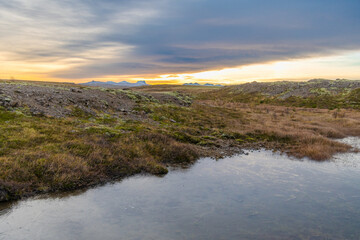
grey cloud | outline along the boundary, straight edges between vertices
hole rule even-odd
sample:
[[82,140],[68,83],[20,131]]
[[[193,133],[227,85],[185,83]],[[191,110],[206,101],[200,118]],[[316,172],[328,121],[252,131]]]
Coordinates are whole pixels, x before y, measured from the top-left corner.
[[[102,1],[87,0],[69,1],[20,0],[13,3],[0,0],[1,10],[7,12],[9,19],[0,18],[2,25],[0,29],[0,42],[12,41],[14,58],[34,61],[53,60],[60,60],[68,58],[84,58],[85,63],[63,71],[54,72],[53,76],[71,78],[85,78],[121,74],[127,75],[172,73],[197,71],[303,57],[323,55],[336,51],[360,49],[360,2],[356,0],[306,0],[300,1],[276,0],[272,1],[264,0],[188,0],[178,1],[174,0]],[[115,47],[119,45],[129,46],[129,52],[118,48],[108,54],[107,58],[88,57],[86,53],[96,49],[100,50],[107,45]],[[9,51],[9,43],[0,47],[0,51]],[[17,36],[22,39],[31,39],[16,42],[16,38],[11,36]],[[24,19],[31,22],[20,25]],[[19,25],[18,32],[12,29]],[[40,46],[35,43],[40,42]]]

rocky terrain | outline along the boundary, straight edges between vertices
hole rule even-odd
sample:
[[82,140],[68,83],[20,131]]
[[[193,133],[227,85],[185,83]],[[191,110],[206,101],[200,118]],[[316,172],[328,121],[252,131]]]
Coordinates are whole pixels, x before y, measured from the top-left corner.
[[134,87],[147,86],[150,84],[148,84],[144,81],[137,81],[136,83],[132,83],[127,81],[116,82],[112,81],[103,82],[97,81],[90,81],[92,82],[83,83],[79,85],[88,86],[98,87],[113,88],[120,88],[129,87],[127,88]]
[[135,92],[129,89],[114,89],[90,87],[85,87],[80,85],[70,84],[40,83],[9,81],[0,81],[0,106],[4,107],[9,110],[18,108],[22,108],[33,115],[55,117],[63,117],[70,116],[76,110],[80,110],[86,114],[94,115],[98,112],[112,113],[113,114],[127,113],[131,114],[137,101],[144,101],[165,102],[183,105],[189,104],[182,100],[180,96],[166,94],[152,93],[145,93]]
[[219,84],[215,84],[207,83],[203,84],[195,83],[186,83],[182,85],[187,86],[202,86],[217,87],[223,87],[223,85]]
[[[200,157],[209,157],[220,158],[226,155],[241,153],[243,149],[256,149],[263,148],[277,150],[295,157],[324,161],[336,154],[353,150],[349,145],[333,140],[349,136],[360,136],[360,114],[358,107],[360,100],[360,90],[356,81],[338,81],[332,82],[315,80],[307,83],[280,82],[274,83],[253,83],[236,86],[221,87],[207,86],[144,86],[130,89],[90,87],[66,83],[29,82],[21,81],[0,81],[0,201],[6,201],[42,193],[72,190],[107,182],[139,173],[161,175],[166,174],[169,166],[177,167],[192,164]],[[286,99],[279,97],[291,93]]]
[[210,93],[201,94],[198,98],[211,100],[216,99],[237,102],[259,104],[268,104],[292,107],[320,108],[331,109],[347,108],[360,109],[360,81],[354,80],[334,80],[314,79],[306,82],[291,82],[287,81],[273,82],[253,82],[239,85],[223,87],[223,88],[215,90]]
[[270,96],[276,96],[282,99],[285,99],[293,96],[300,97],[305,97],[322,95],[327,94],[334,94],[347,93],[352,90],[360,88],[360,80],[335,80],[317,79],[313,79],[305,82],[291,82],[287,81],[273,82],[253,82],[231,87],[233,92],[242,93],[259,93]]

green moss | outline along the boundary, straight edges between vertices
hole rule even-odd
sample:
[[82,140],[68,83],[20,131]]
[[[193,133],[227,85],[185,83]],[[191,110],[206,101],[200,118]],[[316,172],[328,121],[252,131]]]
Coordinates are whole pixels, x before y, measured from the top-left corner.
[[331,94],[331,91],[327,90],[329,89],[323,88],[314,88],[310,90],[310,94],[311,93],[319,95],[324,95]]
[[191,96],[178,92],[166,92],[166,94],[176,97],[177,99],[185,105],[191,105],[193,101],[193,98]]
[[164,175],[168,173],[168,169],[162,165],[158,163],[154,162],[148,162],[145,167],[147,171],[148,172],[149,172],[156,175]]
[[71,116],[79,118],[88,118],[92,117],[92,115],[86,112],[82,109],[78,107],[73,107],[71,111]]
[[95,121],[98,123],[103,124],[113,124],[118,122],[118,118],[114,116],[112,116],[108,114],[102,114],[97,116]]
[[3,110],[5,109],[0,108],[0,122],[4,122],[8,121],[13,120],[19,117],[19,115],[15,113],[7,111]]
[[197,144],[202,141],[201,140],[199,137],[198,137],[190,135],[184,132],[177,131],[173,133],[172,134],[172,135],[176,140],[187,143]]

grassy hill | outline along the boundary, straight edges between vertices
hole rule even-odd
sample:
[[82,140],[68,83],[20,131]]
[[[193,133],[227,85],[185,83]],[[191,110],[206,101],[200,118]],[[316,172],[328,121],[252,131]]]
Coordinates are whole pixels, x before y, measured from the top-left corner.
[[280,82],[262,83],[254,82],[235,86],[231,86],[219,89],[208,94],[203,94],[198,98],[205,99],[220,99],[228,101],[237,102],[261,104],[268,104],[297,107],[318,108],[332,109],[341,108],[349,108],[360,109],[360,81],[352,80],[334,80],[314,79],[306,82]]

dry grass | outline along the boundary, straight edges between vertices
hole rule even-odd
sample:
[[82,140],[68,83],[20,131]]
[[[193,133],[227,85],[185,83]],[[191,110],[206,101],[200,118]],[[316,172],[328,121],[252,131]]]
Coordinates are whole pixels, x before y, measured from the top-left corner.
[[[112,122],[107,125],[100,125],[94,126],[94,122],[84,122],[77,119],[51,119],[43,117],[29,117],[8,112],[0,109],[0,191],[6,191],[8,199],[14,199],[34,193],[74,189],[139,173],[163,174],[167,173],[166,164],[189,163],[199,158],[199,151],[189,144],[179,142],[165,135],[157,133],[151,129],[151,125],[146,127],[139,123]],[[132,130],[123,130],[128,128]]]
[[352,109],[332,110],[304,108],[291,108],[279,106],[263,105],[257,105],[219,101],[207,100],[209,101],[199,101],[198,104],[223,108],[242,113],[246,117],[247,121],[235,122],[229,123],[228,131],[233,131],[242,134],[260,133],[275,137],[276,142],[282,139],[287,139],[288,145],[282,149],[286,152],[297,157],[308,157],[315,160],[325,160],[330,158],[336,153],[349,151],[350,146],[335,141],[336,138],[343,138],[347,136],[360,136],[360,112]]
[[216,90],[218,90],[222,87],[212,86],[197,86],[177,85],[151,85],[149,86],[139,87],[133,88],[134,90],[144,92],[156,93],[173,92],[179,92],[189,94],[198,94],[205,93]]
[[[201,156],[210,155],[215,156],[218,152],[233,153],[233,149],[264,147],[282,151],[296,157],[305,157],[321,161],[331,158],[334,154],[351,150],[349,146],[338,142],[333,139],[349,136],[360,136],[360,111],[350,109],[332,110],[278,106],[262,104],[236,102],[228,100],[195,100],[190,106],[138,100],[136,110],[137,116],[130,117],[99,113],[96,117],[81,114],[64,119],[57,119],[44,117],[26,116],[19,111],[11,112],[0,108],[0,193],[5,191],[9,200],[35,193],[74,189],[116,179],[138,173],[166,174],[168,164],[191,163]],[[173,88],[156,86],[146,90],[150,92],[177,91],[186,94],[203,93],[211,88],[177,87]],[[185,99],[185,95],[178,96]]]

